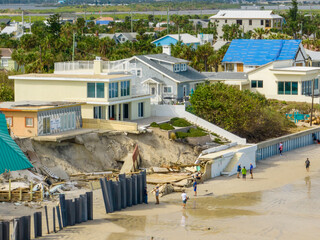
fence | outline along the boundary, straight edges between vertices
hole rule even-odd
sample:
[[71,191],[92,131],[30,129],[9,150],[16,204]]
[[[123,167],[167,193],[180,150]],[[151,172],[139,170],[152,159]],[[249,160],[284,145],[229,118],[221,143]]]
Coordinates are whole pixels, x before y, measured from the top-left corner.
[[[52,208],[52,229],[54,233],[57,232],[56,221],[58,221],[59,230],[63,230],[63,227],[72,226],[78,223],[85,222],[89,220],[93,220],[93,192],[86,192],[86,194],[80,195],[80,198],[76,198],[73,200],[65,200],[64,194],[60,194],[60,198],[61,214],[60,213],[60,207],[58,206]],[[11,239],[18,240],[31,240],[31,224],[32,226],[31,215],[13,219],[13,225],[12,229],[13,233]],[[34,238],[41,237],[43,232],[42,227],[42,212],[35,212],[33,215],[33,228]],[[0,240],[10,240],[10,221],[5,221],[0,223]],[[50,231],[48,213],[48,207],[44,206],[46,222],[47,234],[51,233]]]
[[288,135],[274,139],[262,142],[257,144],[256,159],[257,160],[262,160],[275,155],[279,154],[279,145],[281,141],[283,144],[283,152],[291,151],[292,150],[310,145],[314,143],[312,135],[315,134],[316,138],[319,139],[320,135],[320,129],[319,127],[301,132]]
[[113,130],[129,132],[138,132],[138,124],[133,122],[120,121],[114,120],[92,119],[82,119],[83,124],[83,128],[96,129]]
[[144,189],[146,188],[146,172],[144,171],[140,173],[132,175],[128,177],[124,174],[119,174],[119,181],[114,181],[103,178],[100,179],[100,183],[102,191],[106,212],[107,213],[111,213],[125,208],[134,205],[145,203],[147,203],[147,199],[144,193]]
[[54,67],[55,73],[60,72],[70,71],[85,70],[93,70],[93,61],[77,61],[73,62],[58,62],[54,64]]

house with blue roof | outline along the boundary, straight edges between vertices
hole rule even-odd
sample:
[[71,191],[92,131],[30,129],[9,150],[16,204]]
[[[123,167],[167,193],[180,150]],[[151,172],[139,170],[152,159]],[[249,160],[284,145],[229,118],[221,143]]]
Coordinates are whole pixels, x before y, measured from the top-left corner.
[[191,45],[192,45],[195,50],[200,44],[200,39],[196,37],[186,33],[182,34],[170,34],[155,40],[155,41],[151,42],[157,46],[166,46],[175,45],[178,41],[182,42],[182,44]]
[[292,60],[292,66],[306,66],[306,62],[308,57],[301,43],[301,40],[282,40],[260,39],[234,39],[231,43],[222,61],[225,71],[230,72],[247,72],[256,68],[275,61]]

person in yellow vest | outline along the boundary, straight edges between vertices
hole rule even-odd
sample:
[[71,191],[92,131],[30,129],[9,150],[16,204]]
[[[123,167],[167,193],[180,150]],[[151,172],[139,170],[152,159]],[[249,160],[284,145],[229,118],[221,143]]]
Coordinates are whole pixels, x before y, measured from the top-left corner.
[[245,165],[242,169],[242,175],[244,180],[246,180],[246,175],[247,169],[246,171]]

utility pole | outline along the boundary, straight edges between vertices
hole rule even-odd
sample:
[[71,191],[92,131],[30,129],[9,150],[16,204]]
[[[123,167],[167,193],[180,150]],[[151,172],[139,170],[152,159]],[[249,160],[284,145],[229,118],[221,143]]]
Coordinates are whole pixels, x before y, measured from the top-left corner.
[[131,32],[133,32],[133,25],[132,12],[130,12],[131,18],[130,16],[131,22]]
[[312,100],[311,111],[310,122],[310,126],[312,126],[313,111],[314,96],[314,89],[315,79],[313,79],[312,90]]
[[168,6],[167,13],[167,36],[169,33],[169,8]]
[[74,62],[75,52],[75,32],[73,32],[73,44],[72,57],[72,62]]

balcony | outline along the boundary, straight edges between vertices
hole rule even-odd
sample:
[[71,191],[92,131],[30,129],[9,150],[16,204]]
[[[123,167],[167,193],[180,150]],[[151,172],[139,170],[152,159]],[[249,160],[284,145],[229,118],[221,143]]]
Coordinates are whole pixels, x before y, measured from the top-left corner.
[[93,74],[94,62],[92,61],[76,61],[74,62],[58,62],[54,64],[54,73],[57,74],[76,74],[80,73],[85,74]]

